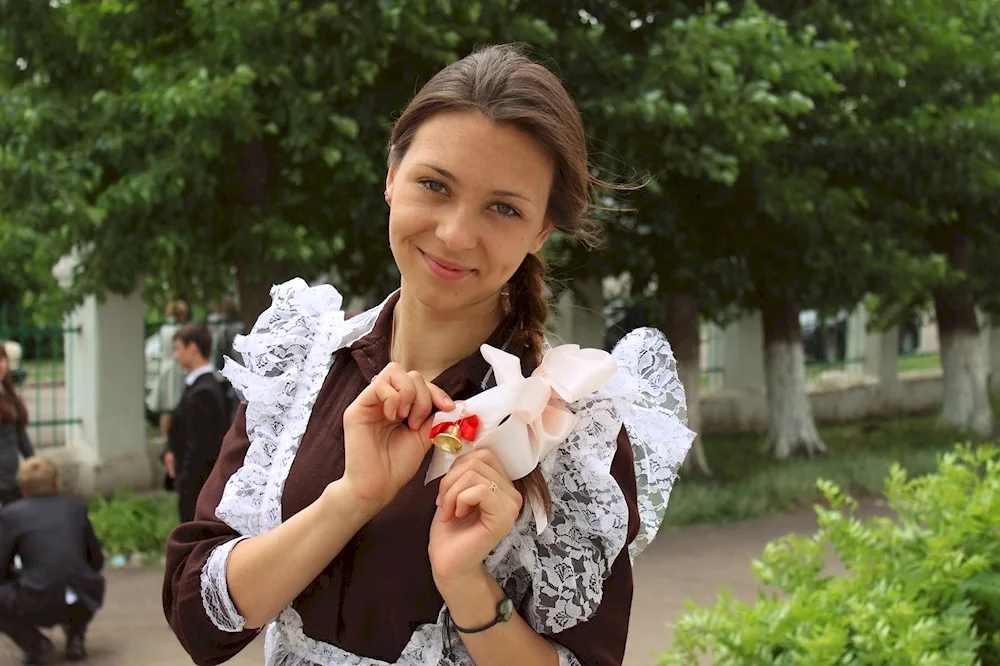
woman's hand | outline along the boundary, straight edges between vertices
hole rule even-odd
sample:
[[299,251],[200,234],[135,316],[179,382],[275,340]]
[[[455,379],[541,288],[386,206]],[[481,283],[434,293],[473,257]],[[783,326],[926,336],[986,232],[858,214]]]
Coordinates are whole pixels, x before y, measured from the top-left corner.
[[406,372],[398,363],[389,363],[344,411],[345,444],[345,472],[342,480],[358,500],[377,511],[389,503],[403,485],[410,481],[419,468],[432,443],[429,437],[433,408],[445,411],[454,409],[454,403],[444,391],[427,381],[418,372]]
[[430,530],[429,555],[435,580],[439,588],[446,587],[454,589],[458,581],[474,579],[482,574],[483,561],[489,554],[511,531],[521,510],[523,498],[508,478],[499,460],[491,451],[483,449],[460,456],[440,482],[436,515]]

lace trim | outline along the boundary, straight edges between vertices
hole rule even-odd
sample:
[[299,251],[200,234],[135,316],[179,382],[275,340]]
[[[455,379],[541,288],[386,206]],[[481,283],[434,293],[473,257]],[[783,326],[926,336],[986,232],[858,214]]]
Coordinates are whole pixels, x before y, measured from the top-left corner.
[[245,367],[228,358],[222,371],[246,404],[247,433],[251,442],[243,464],[228,480],[215,515],[242,535],[257,535],[277,527],[282,521],[281,500],[285,479],[308,423],[312,407],[332,364],[334,352],[353,343],[371,331],[381,306],[348,320],[341,309],[342,297],[331,285],[308,287],[303,280],[297,278],[271,289],[273,303],[260,317],[249,335],[236,337],[232,347],[244,357]]
[[565,647],[559,644],[555,644],[559,659],[559,666],[583,666],[582,664],[572,652]]
[[[549,528],[539,537],[528,511],[486,562],[488,569],[518,602],[528,598],[526,619],[537,632],[550,635],[580,624],[594,615],[603,597],[603,584],[626,541],[629,514],[624,495],[609,471],[623,424],[634,448],[641,524],[638,537],[628,550],[633,561],[657,534],[677,472],[695,436],[686,426],[684,396],[670,347],[663,335],[653,329],[639,329],[626,336],[613,351],[620,370],[602,392],[571,406],[581,419],[566,443],[541,462],[553,495],[553,512]],[[238,338],[233,347],[245,357],[246,369],[228,360],[224,372],[247,403],[247,427],[251,442],[244,465],[230,478],[216,514],[242,535],[260,534],[281,523],[281,491],[317,395],[332,362],[334,352],[370,332],[384,303],[350,320],[344,320],[340,295],[330,286],[310,288],[299,278],[272,289],[273,302],[248,336]],[[386,662],[367,659],[303,635],[301,618],[290,606],[270,625],[267,639],[268,665],[301,666],[305,664],[381,666]],[[440,663],[445,649],[444,611],[436,623],[417,628],[397,663],[403,666]],[[447,637],[452,649],[445,663],[472,664],[460,639],[452,634]],[[570,651],[560,647],[560,664],[578,664]]]
[[[290,608],[284,611],[268,631],[265,641],[266,665],[271,666],[424,666],[432,664],[444,664],[450,666],[476,666],[470,654],[455,633],[451,633],[446,643],[442,634],[443,612],[439,615],[438,624],[423,625],[415,631],[398,660],[391,665],[387,662],[355,655],[336,646],[311,639],[304,635],[301,618],[296,611]],[[568,648],[553,642],[559,656],[559,666],[582,666],[582,664]]]
[[221,632],[238,633],[244,630],[245,621],[234,605],[228,590],[226,573],[229,557],[236,544],[250,537],[237,537],[214,548],[200,573],[201,593],[204,609],[212,622]]
[[637,536],[630,545],[629,552],[633,562],[655,538],[663,522],[672,489],[696,436],[687,426],[687,412],[685,392],[669,342],[661,332],[652,328],[640,328],[627,334],[615,348],[614,354],[621,370],[607,387],[624,421],[634,451],[640,523]]
[[505,542],[495,550],[486,564],[505,588],[529,592],[525,619],[539,633],[557,633],[578,625],[594,615],[603,598],[603,585],[625,544],[628,528],[628,507],[621,489],[609,471],[617,449],[617,438],[624,424],[634,452],[640,524],[637,537],[628,550],[632,562],[655,537],[664,516],[671,488],[696,434],[685,426],[686,412],[684,394],[670,347],[662,333],[648,327],[630,332],[613,351],[619,370],[602,392],[569,406],[579,416],[579,422],[566,441],[543,461],[541,468],[553,495],[550,528],[537,537],[532,518],[524,515]]

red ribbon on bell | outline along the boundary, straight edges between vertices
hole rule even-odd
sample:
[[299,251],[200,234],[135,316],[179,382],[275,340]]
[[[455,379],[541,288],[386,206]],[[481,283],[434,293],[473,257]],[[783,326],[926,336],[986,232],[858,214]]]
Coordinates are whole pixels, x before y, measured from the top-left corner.
[[472,415],[462,418],[457,421],[443,422],[433,426],[430,432],[430,437],[437,446],[448,453],[456,454],[462,451],[464,441],[470,442],[475,441],[480,423],[478,416]]

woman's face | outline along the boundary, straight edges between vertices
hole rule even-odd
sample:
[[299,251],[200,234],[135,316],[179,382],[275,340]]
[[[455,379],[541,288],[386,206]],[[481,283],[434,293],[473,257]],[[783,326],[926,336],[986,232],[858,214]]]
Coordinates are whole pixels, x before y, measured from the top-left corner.
[[493,302],[528,253],[539,251],[551,228],[545,217],[554,176],[554,163],[543,147],[528,135],[510,126],[494,125],[476,111],[439,113],[422,123],[402,161],[389,170],[385,187],[391,203],[389,225],[390,245],[406,290],[427,307],[440,310],[454,310],[486,302]]

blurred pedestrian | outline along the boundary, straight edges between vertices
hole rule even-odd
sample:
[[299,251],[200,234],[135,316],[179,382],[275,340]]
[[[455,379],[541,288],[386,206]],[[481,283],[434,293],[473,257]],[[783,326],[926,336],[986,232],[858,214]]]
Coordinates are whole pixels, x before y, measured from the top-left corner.
[[34,456],[34,450],[27,431],[28,417],[27,409],[16,390],[5,345],[0,344],[0,505],[5,505],[21,497],[16,480],[17,471],[22,458],[26,459]]

